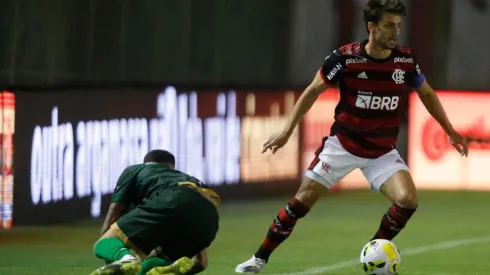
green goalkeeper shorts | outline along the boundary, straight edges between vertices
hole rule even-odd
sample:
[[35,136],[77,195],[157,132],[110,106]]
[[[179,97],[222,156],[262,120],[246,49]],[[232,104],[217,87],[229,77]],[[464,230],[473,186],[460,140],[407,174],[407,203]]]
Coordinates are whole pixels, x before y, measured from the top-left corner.
[[155,195],[149,199],[145,199],[143,203],[120,218],[117,223],[122,232],[128,237],[129,241],[147,255],[155,248],[160,247],[162,252],[167,256],[169,260],[174,261],[184,256],[191,257],[208,247],[215,238],[218,231],[219,217],[217,210],[213,204],[194,189],[180,186],[175,186],[155,193]]

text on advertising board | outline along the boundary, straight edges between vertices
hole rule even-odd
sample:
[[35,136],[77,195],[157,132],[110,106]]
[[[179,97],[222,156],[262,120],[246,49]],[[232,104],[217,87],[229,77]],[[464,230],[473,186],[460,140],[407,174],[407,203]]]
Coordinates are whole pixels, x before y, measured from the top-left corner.
[[61,200],[68,200],[76,196],[80,198],[92,196],[91,213],[92,217],[99,217],[101,209],[101,196],[112,192],[119,175],[126,166],[141,162],[145,153],[152,149],[163,148],[175,153],[178,162],[176,168],[196,176],[211,185],[226,183],[230,184],[237,183],[240,177],[240,120],[236,113],[236,96],[234,92],[222,93],[217,96],[217,116],[203,119],[197,116],[197,93],[178,94],[174,87],[168,87],[157,96],[157,117],[149,119],[136,117],[105,120],[78,121],[74,123],[68,122],[58,123],[63,111],[56,107],[52,109],[50,126],[36,126],[33,132],[31,160],[31,199],[34,204],[45,204]]

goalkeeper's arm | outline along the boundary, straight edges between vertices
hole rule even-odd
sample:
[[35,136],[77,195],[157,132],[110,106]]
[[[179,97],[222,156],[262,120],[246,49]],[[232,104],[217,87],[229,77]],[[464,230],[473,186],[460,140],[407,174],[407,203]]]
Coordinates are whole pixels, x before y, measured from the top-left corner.
[[124,214],[128,211],[128,206],[123,203],[117,202],[112,202],[110,206],[107,214],[101,229],[101,235],[102,235],[107,232],[110,226]]

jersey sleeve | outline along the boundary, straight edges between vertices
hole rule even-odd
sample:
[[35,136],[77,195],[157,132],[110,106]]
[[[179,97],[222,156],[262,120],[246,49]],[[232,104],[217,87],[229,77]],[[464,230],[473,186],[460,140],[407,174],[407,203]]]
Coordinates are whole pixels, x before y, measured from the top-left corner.
[[132,167],[128,167],[123,171],[119,177],[114,192],[112,196],[112,202],[118,202],[122,203],[127,204],[131,203],[132,199],[132,194],[135,188],[136,182],[136,174],[133,170]]
[[322,66],[319,71],[322,78],[325,83],[330,86],[334,86],[339,81],[342,76],[343,71],[345,67],[345,65],[343,61],[342,54],[339,50],[335,50],[328,56],[325,59]]
[[425,80],[425,76],[423,73],[417,60],[416,57],[412,57],[413,59],[413,69],[411,73],[409,74],[408,85],[412,88],[416,89],[420,87],[424,82]]
[[199,192],[209,199],[215,206],[215,207],[219,207],[219,206],[221,203],[221,198],[217,192],[215,191],[198,179],[194,177],[191,177],[191,181],[195,183],[199,188]]
[[194,177],[192,177],[189,179],[199,187],[202,188],[209,188],[209,186],[205,184],[200,180]]

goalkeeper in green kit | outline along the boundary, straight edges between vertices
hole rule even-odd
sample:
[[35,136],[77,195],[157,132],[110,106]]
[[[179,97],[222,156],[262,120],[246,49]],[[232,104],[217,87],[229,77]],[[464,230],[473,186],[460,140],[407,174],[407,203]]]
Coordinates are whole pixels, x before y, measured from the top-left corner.
[[[152,150],[144,158],[144,163],[131,166],[125,169],[119,177],[102,230],[102,235],[94,246],[95,255],[99,258],[105,260],[108,264],[94,271],[90,275],[162,275],[166,274],[183,275],[197,274],[207,267],[207,256],[206,249],[215,238],[218,230],[218,224],[219,218],[217,210],[220,203],[220,197],[199,180],[193,177],[174,169],[175,159],[171,153],[163,150]],[[135,206],[132,210],[128,210],[131,205]]]

